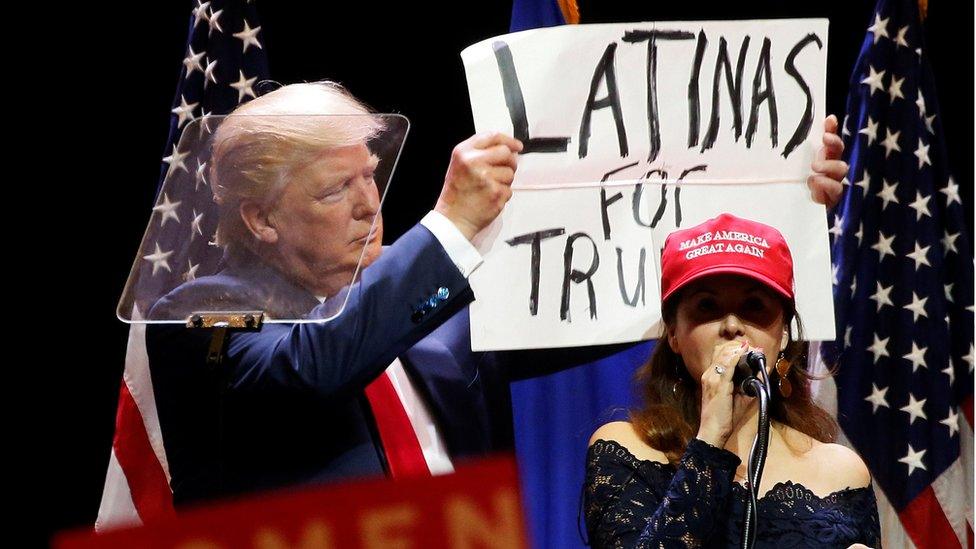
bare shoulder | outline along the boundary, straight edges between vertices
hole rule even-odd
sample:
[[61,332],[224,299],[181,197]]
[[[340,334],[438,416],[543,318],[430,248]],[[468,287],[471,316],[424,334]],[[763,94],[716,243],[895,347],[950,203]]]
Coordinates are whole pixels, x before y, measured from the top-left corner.
[[810,457],[818,463],[822,472],[822,478],[829,479],[830,492],[849,488],[858,488],[868,486],[871,481],[870,473],[864,461],[854,450],[841,444],[814,442],[810,452]]
[[605,424],[596,430],[589,441],[591,446],[599,440],[614,441],[625,448],[638,459],[664,463],[668,462],[666,455],[662,452],[645,443],[630,422],[618,421]]
[[870,485],[871,477],[866,465],[860,456],[853,450],[841,444],[821,442],[791,427],[784,427],[781,432],[791,455],[787,459],[791,471],[787,477],[800,482],[815,493],[822,496],[848,488],[861,488]]

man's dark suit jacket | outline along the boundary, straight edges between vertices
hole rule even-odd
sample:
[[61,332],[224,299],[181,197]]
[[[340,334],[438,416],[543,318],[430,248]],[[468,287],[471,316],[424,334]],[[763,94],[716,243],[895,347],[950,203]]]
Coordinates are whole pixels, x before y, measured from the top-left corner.
[[[147,343],[153,384],[176,503],[278,487],[378,475],[386,470],[384,454],[363,389],[399,356],[438,426],[454,462],[514,447],[509,381],[588,361],[616,350],[609,346],[581,353],[577,350],[509,353],[476,353],[471,351],[467,305],[474,299],[470,288],[435,237],[419,224],[392,245],[362,275],[341,315],[327,323],[265,324],[259,332],[235,332],[230,338],[226,359],[217,372],[204,363],[211,334],[172,325],[149,325]],[[214,276],[202,278],[179,287],[152,307],[150,318],[180,318],[194,311],[207,310],[206,300],[219,297],[223,311],[237,303],[244,310],[254,310],[254,303],[267,303],[266,312],[279,319],[320,316],[323,306],[308,292],[284,280],[280,273],[256,260],[238,260]]]

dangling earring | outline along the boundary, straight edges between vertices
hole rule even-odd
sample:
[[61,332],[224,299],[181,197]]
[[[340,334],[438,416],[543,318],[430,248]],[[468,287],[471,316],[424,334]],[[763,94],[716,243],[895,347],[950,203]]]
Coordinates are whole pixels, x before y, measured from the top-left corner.
[[682,381],[678,365],[675,365],[674,372],[676,380],[672,386],[672,390],[673,396],[677,397],[679,386],[682,385]]
[[791,366],[791,362],[785,359],[783,352],[780,352],[774,367],[778,375],[778,389],[780,393],[784,398],[788,398],[792,391],[792,386],[787,376]]

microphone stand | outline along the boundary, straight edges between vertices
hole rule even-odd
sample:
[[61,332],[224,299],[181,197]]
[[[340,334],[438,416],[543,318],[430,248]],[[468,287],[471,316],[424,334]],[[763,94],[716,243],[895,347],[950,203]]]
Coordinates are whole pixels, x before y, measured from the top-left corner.
[[757,355],[754,360],[755,364],[750,364],[762,379],[758,379],[756,375],[747,378],[742,385],[743,392],[759,399],[759,409],[757,433],[752,446],[747,466],[748,470],[748,488],[750,497],[747,501],[742,534],[742,549],[750,549],[754,547],[756,539],[756,530],[758,519],[758,492],[768,449],[770,424],[769,419],[769,405],[771,397],[771,385],[766,369],[765,356]]

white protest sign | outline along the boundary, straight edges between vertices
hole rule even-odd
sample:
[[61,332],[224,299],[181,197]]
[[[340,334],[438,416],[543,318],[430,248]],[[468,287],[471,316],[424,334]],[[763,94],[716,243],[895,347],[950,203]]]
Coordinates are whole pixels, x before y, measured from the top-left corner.
[[476,130],[512,133],[525,143],[509,204],[498,220],[480,235],[477,244],[486,261],[470,280],[477,300],[471,306],[473,349],[488,350],[571,346],[626,342],[657,337],[660,317],[659,258],[666,235],[677,227],[688,227],[725,212],[773,225],[784,234],[794,256],[798,308],[808,339],[834,338],[829,256],[824,208],[812,202],[805,182],[823,132],[827,20],[791,20],[641,23],[552,27],[504,35],[474,45],[462,51]]

